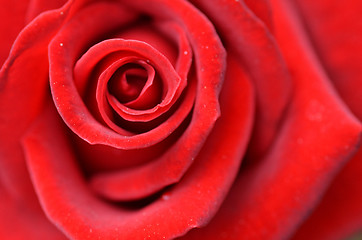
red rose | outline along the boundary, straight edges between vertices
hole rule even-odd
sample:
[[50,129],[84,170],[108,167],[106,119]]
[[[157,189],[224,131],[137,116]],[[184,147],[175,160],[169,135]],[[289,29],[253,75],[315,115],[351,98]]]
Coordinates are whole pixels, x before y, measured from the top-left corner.
[[179,237],[183,239],[341,239],[352,236],[362,229],[362,149],[358,147],[361,132],[362,102],[360,67],[362,27],[359,17],[362,1],[352,0],[346,4],[339,1],[285,0],[214,0],[147,0],[71,0],[1,2],[1,21],[0,124],[0,235],[3,239],[168,239]]

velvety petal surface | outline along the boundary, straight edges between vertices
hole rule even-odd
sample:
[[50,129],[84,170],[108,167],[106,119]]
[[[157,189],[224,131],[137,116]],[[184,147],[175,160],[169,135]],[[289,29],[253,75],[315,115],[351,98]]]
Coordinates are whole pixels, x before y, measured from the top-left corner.
[[219,239],[282,239],[290,237],[318,203],[334,178],[356,151],[360,139],[361,125],[340,100],[337,94],[331,85],[307,42],[294,17],[292,9],[282,1],[271,1],[275,15],[275,27],[277,39],[280,45],[295,85],[295,94],[284,124],[273,146],[266,157],[256,164],[245,166],[241,171],[230,193],[217,214],[207,227],[191,231],[184,239],[198,239],[202,238]]
[[30,0],[12,1],[0,0],[0,15],[2,19],[0,23],[0,64],[2,65],[8,56],[11,48],[19,33],[32,19],[38,15],[43,12],[61,7],[66,1],[62,0],[47,1],[45,0]]
[[[195,0],[190,2],[192,2],[205,13],[215,26],[224,42],[228,52],[236,52],[241,63],[247,67],[246,69],[252,77],[251,80],[255,88],[257,99],[256,118],[252,142],[248,150],[255,160],[264,154],[267,150],[282,120],[283,114],[292,90],[292,85],[284,62],[275,41],[266,25],[261,22],[260,19],[253,14],[243,1],[229,1],[221,0],[215,1],[211,5],[209,1],[199,0]],[[252,3],[251,6],[255,9],[257,4]]]
[[[244,153],[252,121],[253,104],[251,87],[235,59],[230,59],[228,69],[220,103],[223,107],[223,115],[216,123],[215,127],[192,166],[181,181],[168,190],[151,204],[138,210],[127,209],[120,204],[117,207],[98,198],[90,191],[81,175],[75,159],[63,130],[64,126],[54,110],[48,109],[35,124],[24,140],[24,150],[32,177],[39,198],[45,211],[50,218],[67,236],[77,239],[89,238],[94,239],[100,238],[114,239],[132,236],[132,239],[141,239],[145,238],[156,239],[175,237],[183,234],[189,229],[206,224],[215,213],[221,203],[236,175],[242,154]],[[237,128],[225,122],[238,122]],[[236,72],[239,78],[234,79]],[[221,143],[218,139],[224,139]]]
[[[7,238],[11,236],[15,239],[27,238],[32,239],[54,235],[55,239],[62,236],[48,221],[40,210],[39,204],[34,192],[33,186],[29,180],[29,175],[26,167],[19,140],[31,123],[41,110],[48,91],[48,76],[47,45],[59,27],[63,22],[65,15],[59,15],[60,11],[50,11],[42,14],[29,25],[22,30],[15,42],[8,58],[2,67],[0,73],[0,109],[1,113],[0,124],[0,167],[1,195],[0,193],[2,213],[0,217],[0,234],[1,238]],[[33,227],[29,226],[29,222],[37,225],[44,229],[44,232],[37,232]],[[62,11],[66,12],[69,6],[65,6]],[[13,224],[17,224],[17,230],[14,229]],[[23,231],[21,232],[17,231],[20,227]]]
[[[361,76],[362,72],[359,64],[362,52],[361,42],[362,40],[362,25],[359,10],[362,6],[361,1],[349,1],[347,5],[339,1],[297,1],[295,8],[299,10],[300,17],[309,34],[309,39],[322,64],[325,68],[329,78],[342,98],[356,116],[361,120],[362,118],[361,104],[362,100],[361,88],[362,80]],[[294,239],[341,239],[353,236],[357,232],[362,230],[362,193],[361,188],[362,184],[361,180],[362,170],[362,149],[360,147],[357,153],[346,165],[334,180],[317,208],[297,232]],[[333,16],[339,16],[339,19],[333,19]]]
[[[120,199],[130,199],[142,197],[155,192],[179,180],[190,165],[197,154],[219,115],[219,110],[217,97],[222,83],[225,65],[224,50],[216,33],[211,24],[198,10],[188,3],[183,1],[176,1],[171,3],[164,1],[152,1],[146,8],[142,1],[133,1],[130,5],[138,10],[149,14],[155,17],[178,23],[185,31],[194,52],[197,78],[196,87],[197,92],[191,121],[182,137],[160,157],[149,164],[118,173],[102,174],[94,184],[97,189],[102,189],[103,196],[107,192],[114,192],[113,196],[107,193],[108,197]],[[101,34],[100,30],[106,32],[103,26],[108,25],[110,30],[117,23],[112,20],[116,17],[111,15],[112,10],[116,16],[125,9],[112,2],[89,5],[83,12],[85,17],[93,13],[94,18],[81,21],[85,34],[79,34],[77,44],[70,44],[74,37],[79,31],[75,32],[76,28],[65,26],[53,40],[50,46],[50,80],[53,98],[60,114],[68,126],[83,139],[92,144],[101,144],[120,149],[136,149],[148,147],[162,140],[161,134],[155,134],[151,137],[146,134],[139,134],[131,137],[119,134],[97,122],[86,108],[76,88],[71,70],[74,63],[74,59],[81,51],[81,47],[94,38],[96,34]],[[71,26],[83,19],[82,11],[67,24]],[[185,13],[192,14],[193,18],[186,17]],[[155,175],[153,172],[161,172],[165,174]],[[204,44],[209,44],[209,48],[203,48]],[[161,77],[170,78],[164,73]],[[102,54],[108,54],[104,50]],[[117,187],[120,191],[114,191]],[[167,64],[163,64],[164,69]]]
[[6,2],[0,0],[0,15],[7,20],[0,22],[0,63],[4,62],[0,74],[0,238],[11,239],[274,239],[341,239],[352,236],[362,228],[362,193],[360,189],[362,169],[361,129],[362,109],[360,50],[362,23],[360,17],[361,1],[351,0],[348,4],[339,1],[285,0],[171,0],[105,0],[37,0]]
[[10,51],[10,49],[14,41],[21,30],[25,25],[26,12],[29,0],[20,1],[15,4],[13,1],[2,0],[0,3],[2,7],[0,9],[0,15],[4,19],[0,23],[0,36],[1,34],[0,42],[1,46],[0,51],[0,60],[1,66],[6,59]]

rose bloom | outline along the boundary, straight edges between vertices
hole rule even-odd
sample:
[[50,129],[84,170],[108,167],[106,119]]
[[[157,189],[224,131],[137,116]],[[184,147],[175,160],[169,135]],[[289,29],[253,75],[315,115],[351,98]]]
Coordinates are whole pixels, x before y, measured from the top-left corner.
[[362,226],[362,151],[360,146],[362,109],[362,74],[361,69],[362,41],[361,0],[311,0],[50,0],[1,0],[0,95],[0,239],[7,239],[295,239],[347,239],[359,236]]

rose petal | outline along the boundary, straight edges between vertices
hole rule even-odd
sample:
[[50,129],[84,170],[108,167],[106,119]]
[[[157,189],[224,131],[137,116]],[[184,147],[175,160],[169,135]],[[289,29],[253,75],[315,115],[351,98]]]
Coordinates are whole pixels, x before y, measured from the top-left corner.
[[0,43],[0,64],[2,65],[9,53],[11,47],[14,41],[21,30],[24,27],[26,11],[29,0],[17,1],[16,3],[13,1],[1,0],[0,3],[1,6],[0,11],[0,15],[4,19],[0,23],[0,36],[1,34]]
[[[46,47],[52,37],[63,22],[66,14],[69,9],[69,5],[65,5],[63,9],[51,11],[42,14],[26,27],[22,31],[19,35],[13,46],[9,57],[1,68],[0,77],[0,110],[2,113],[0,128],[0,152],[1,160],[0,175],[1,181],[6,189],[13,197],[23,199],[29,198],[32,205],[35,202],[33,190],[28,179],[28,174],[24,164],[24,160],[20,150],[19,139],[32,121],[36,117],[43,106],[42,102],[44,101],[47,91],[48,75],[47,48]],[[63,11],[63,16],[59,13]]]
[[220,210],[207,227],[193,231],[186,235],[186,239],[214,238],[219,239],[287,239],[315,207],[338,172],[344,165],[355,151],[361,136],[361,125],[342,104],[334,91],[307,43],[304,35],[293,16],[296,16],[284,1],[273,0],[272,5],[275,12],[276,35],[284,54],[295,83],[295,94],[292,105],[287,114],[285,123],[273,147],[261,161],[242,170],[231,191]]
[[252,77],[253,83],[255,85],[258,102],[256,113],[257,115],[255,124],[255,128],[248,151],[252,155],[250,159],[256,159],[265,153],[278,130],[283,117],[283,112],[286,108],[291,92],[292,85],[284,62],[279,49],[274,38],[266,27],[247,7],[243,1],[229,1],[221,0],[213,1],[213,4],[206,0],[191,0],[197,6],[212,20],[226,45],[229,52],[236,52],[240,58],[240,61],[246,66]]
[[[176,111],[172,110],[167,113],[167,119],[160,119],[162,123],[155,123],[151,122],[146,125],[135,124],[128,122],[122,122],[129,128],[141,131],[146,127],[152,127],[152,132],[147,128],[147,133],[150,139],[160,139],[161,134],[156,134],[155,130],[160,130],[166,134],[171,134],[175,126],[180,126],[180,120],[184,119],[183,115],[189,113],[194,102],[196,91],[196,76],[193,69],[190,69],[192,54],[191,48],[185,33],[180,26],[173,22],[161,22],[156,25],[165,34],[159,33],[161,36],[166,35],[179,45],[177,60],[176,58],[175,68],[181,79],[185,79],[188,74],[188,86],[185,94],[181,98],[181,103],[176,104]],[[106,146],[96,145],[90,145],[79,142],[77,148],[85,161],[84,166],[89,172],[100,172],[108,170],[120,169],[126,167],[135,166],[153,160],[163,152],[171,146],[180,135],[179,133],[183,129],[178,129],[174,134],[168,135],[166,140],[145,149],[127,150],[116,150]],[[140,38],[140,35],[131,34],[122,32],[122,37],[138,39],[143,40],[145,37],[144,33]],[[159,40],[150,40],[149,36],[146,40],[149,41],[159,49],[163,49],[158,46]],[[75,71],[78,73],[84,73],[84,71]],[[149,134],[154,131],[154,136]],[[106,160],[103,156],[107,156]]]
[[146,237],[157,239],[169,239],[183,234],[191,228],[206,224],[216,211],[224,198],[236,174],[249,137],[252,122],[253,100],[251,87],[235,59],[231,58],[221,98],[221,103],[223,107],[223,114],[216,124],[212,133],[189,171],[177,186],[149,205],[139,210],[132,210],[119,207],[115,207],[96,198],[87,188],[75,163],[76,161],[64,133],[64,128],[53,109],[48,109],[38,120],[24,139],[23,145],[33,182],[44,210],[54,224],[60,228],[68,237],[77,239],[92,238],[103,238],[110,239],[123,238],[142,239]]
[[[360,1],[351,1],[347,4],[337,1],[299,1],[298,5],[302,15],[301,17],[307,28],[310,38],[317,53],[325,67],[328,75],[339,93],[351,110],[360,120],[362,119],[360,85],[361,87],[361,69],[359,64],[362,48],[360,48],[362,27],[360,23],[360,15],[359,10],[362,6]],[[296,233],[293,239],[344,239],[349,237],[362,228],[362,193],[361,188],[362,184],[361,180],[362,170],[362,148],[360,147],[357,153],[346,165],[334,180],[318,206],[312,214]],[[333,20],[338,13],[338,21]],[[319,226],[317,230],[315,226]]]
[[[170,62],[159,52],[151,46],[146,43],[135,40],[111,39],[102,42],[92,47],[77,63],[75,70],[75,75],[80,71],[79,81],[84,82],[83,78],[87,78],[92,72],[92,68],[105,57],[107,62],[102,64],[105,65],[126,57],[131,57],[143,59],[155,67],[163,82],[163,87],[166,93],[161,103],[150,109],[143,110],[131,109],[121,104],[112,97],[113,102],[109,102],[115,110],[125,119],[131,121],[148,121],[152,120],[169,109],[175,102],[181,94],[186,84],[186,79],[181,79],[174,69]],[[68,120],[69,116],[64,116],[66,122],[71,120]],[[102,81],[100,81],[97,88],[101,87]],[[110,57],[106,58],[108,54]],[[97,97],[100,102],[99,95],[98,97]]]
[[269,31],[273,32],[274,26],[272,16],[271,8],[270,4],[270,0],[261,0],[257,1],[251,0],[244,0],[245,3],[252,12],[253,13],[262,21],[262,24],[265,24],[269,30]]
[[[112,130],[101,125],[92,117],[85,107],[74,84],[72,71],[75,60],[81,53],[84,47],[89,44],[101,35],[113,30],[119,26],[134,19],[134,14],[117,3],[100,2],[92,4],[81,10],[77,14],[53,39],[52,43],[49,47],[50,51],[49,55],[50,63],[50,79],[53,99],[65,121],[73,130],[81,131],[82,138],[92,143],[100,142],[106,144],[111,144],[118,139],[122,141],[125,148],[138,143],[129,142],[127,138],[119,135]],[[102,136],[106,136],[107,140],[99,139]],[[86,18],[91,14],[93,18]],[[120,15],[124,16],[121,18],[117,17]],[[79,24],[83,27],[79,29]],[[75,37],[78,41],[73,41]]]
[[[40,239],[52,239],[57,240],[66,239],[66,237],[47,219],[38,203],[36,207],[24,206],[24,200],[19,202],[12,197],[0,186],[0,211],[1,215],[0,218],[0,238],[3,239],[22,240],[23,239],[35,240]],[[31,199],[25,199],[28,201]]]
[[[30,0],[28,6],[27,5],[26,18],[26,22],[30,22],[32,20],[37,16],[43,12],[50,10],[59,8],[64,5],[67,1],[68,0],[54,0],[50,1],[46,0]],[[17,5],[22,5],[21,3],[17,2]]]
[[[1,113],[0,124],[0,165],[0,192],[1,203],[0,230],[0,238],[7,239],[35,239],[48,238],[52,236],[56,239],[62,239],[62,235],[51,225],[42,213],[32,185],[30,181],[28,171],[26,167],[19,140],[33,120],[41,110],[47,91],[48,74],[47,53],[47,45],[54,34],[62,23],[69,9],[69,5],[65,5],[62,9],[48,12],[42,14],[22,30],[13,46],[9,57],[3,66],[0,73],[0,109]],[[16,25],[12,25],[9,17],[8,25],[17,29]],[[36,230],[35,226],[44,229],[43,233]],[[12,35],[9,31],[2,39]],[[22,5],[19,1],[18,6]],[[62,10],[64,14],[60,14]]]
[[362,183],[361,177],[362,169],[362,151],[360,146],[358,153],[346,164],[333,181],[328,190],[323,197],[321,201],[313,212],[300,227],[293,236],[292,240],[315,239],[348,239],[354,234],[361,230],[362,220],[361,211],[362,213],[362,203],[361,205],[362,195],[361,189]]
[[[362,119],[362,107],[361,109],[362,96],[361,91],[358,91],[361,87],[362,80],[361,75],[361,56],[362,48],[361,44],[362,40],[362,24],[360,18],[360,10],[362,7],[362,2],[358,0],[352,0],[345,4],[339,1],[326,1],[328,0],[312,1],[307,0],[305,1],[297,1],[301,11],[302,17],[306,25],[316,52],[317,53],[326,69],[328,75],[339,93],[355,115]],[[337,18],[335,14],[339,14]]]
[[[106,197],[115,200],[126,200],[135,199],[149,195],[158,191],[164,187],[179,181],[185,172],[192,163],[207,135],[210,130],[210,125],[215,119],[218,109],[214,97],[220,85],[214,85],[217,78],[220,77],[220,71],[223,63],[220,57],[222,53],[212,28],[206,20],[200,17],[199,12],[194,12],[195,16],[192,20],[188,18],[182,18],[190,29],[191,33],[197,32],[196,28],[200,27],[204,31],[202,36],[189,36],[191,44],[195,46],[194,51],[197,63],[203,64],[199,72],[198,87],[200,90],[197,95],[192,119],[185,133],[179,138],[177,142],[169,148],[165,154],[149,163],[133,169],[122,170],[118,172],[104,173],[99,174],[93,177],[91,184],[96,191]],[[156,1],[152,4],[159,4],[165,11],[165,13],[172,12],[173,17],[178,18],[185,13],[184,8],[191,12],[196,10],[185,3],[177,2],[171,4],[160,1]],[[210,45],[210,49],[205,49],[197,46],[202,45],[206,42]],[[154,5],[157,7],[152,8],[148,6],[144,11],[156,11],[158,5]],[[138,8],[144,9],[144,6],[139,6],[140,2],[134,0],[131,4],[136,4]],[[202,27],[195,25],[197,19]],[[163,174],[155,175],[154,172],[162,172]],[[210,39],[214,39],[215,46],[214,47]],[[217,80],[221,82],[221,77]]]
[[5,60],[8,56],[10,49],[19,33],[26,24],[35,17],[41,13],[53,9],[58,8],[66,2],[63,0],[55,0],[51,1],[45,0],[19,0],[15,3],[14,1],[0,0],[0,16],[2,17],[3,21],[0,22],[0,36],[1,34],[0,43],[0,65],[2,65]]
[[[187,131],[169,151],[149,166],[145,166],[127,171],[126,175],[135,181],[124,178],[116,178],[122,186],[127,182],[126,186],[121,193],[115,193],[119,198],[128,199],[143,197],[179,180],[187,169],[192,163],[192,159],[196,156],[219,114],[219,110],[217,97],[223,79],[224,61],[225,53],[214,29],[204,16],[189,4],[183,1],[176,1],[171,4],[166,1],[150,1],[147,7],[141,2],[133,0],[132,6],[151,15],[168,19],[175,21],[182,25],[194,49],[198,79],[197,86],[199,90],[196,98],[192,119]],[[69,29],[69,31],[61,32],[54,39],[50,47],[50,63],[51,87],[54,101],[63,118],[67,118],[66,122],[71,129],[88,142],[94,144],[103,144],[122,149],[133,149],[147,147],[159,142],[162,138],[151,138],[144,134],[137,135],[137,141],[130,141],[129,136],[122,136],[101,125],[92,118],[83,105],[72,81],[71,71],[62,69],[71,69],[73,56],[68,56],[67,51],[72,53],[80,51],[69,51],[71,47],[80,48],[71,44],[66,44],[78,33]],[[86,39],[81,35],[77,40],[77,45]],[[95,25],[99,22],[94,18],[96,23],[92,22],[91,29],[96,29]],[[185,13],[194,15],[192,19],[184,17]],[[201,48],[206,42],[210,45],[209,49]],[[154,171],[166,173],[156,177]],[[89,38],[93,34],[88,28],[87,33]],[[82,26],[85,30],[87,22],[82,21]],[[203,29],[202,35],[199,34],[199,29]],[[105,14],[109,16],[109,10]],[[107,17],[103,16],[102,21]],[[147,177],[148,181],[143,181]],[[123,183],[122,179],[127,181]]]
[[[114,121],[111,107],[115,108],[117,103],[121,108],[113,111],[120,110],[120,116],[127,115],[129,107],[136,106],[141,103],[140,107],[145,105],[143,104],[151,104],[151,108],[156,105],[160,100],[161,83],[155,81],[155,71],[152,66],[142,60],[135,57],[125,57],[118,60],[113,63],[99,75],[96,92],[96,97],[99,111],[105,122],[116,131],[121,134],[125,134],[123,129],[120,128]],[[126,77],[127,72],[123,72],[122,79],[112,79],[112,75],[120,68],[127,63],[131,63],[136,64],[146,70],[148,75],[146,81],[144,80],[144,84],[140,90],[136,90],[139,93],[132,93],[130,94],[135,95],[132,100],[122,104],[118,99],[119,97],[112,94],[109,90],[115,90],[115,86],[110,87],[108,86],[111,81],[117,81],[118,84],[123,84],[124,86],[119,90],[121,97],[129,97],[129,92],[131,91],[136,92],[133,86],[131,85],[135,83],[128,83],[127,76]],[[127,132],[126,135],[132,135],[132,133]]]

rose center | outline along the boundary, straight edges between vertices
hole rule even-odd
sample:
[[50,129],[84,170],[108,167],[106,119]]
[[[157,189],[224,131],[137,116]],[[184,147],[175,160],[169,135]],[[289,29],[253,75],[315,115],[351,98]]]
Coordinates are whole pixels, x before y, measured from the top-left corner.
[[162,85],[155,73],[155,71],[152,66],[141,60],[125,64],[115,71],[115,72],[109,80],[107,86],[109,94],[113,96],[122,104],[130,108],[141,110],[151,108],[155,106],[161,102],[162,94]]
[[109,92],[117,98],[120,103],[126,103],[135,99],[139,96],[147,80],[148,75],[146,70],[134,64],[127,64],[127,65],[117,70],[111,78],[108,84],[108,88]]

